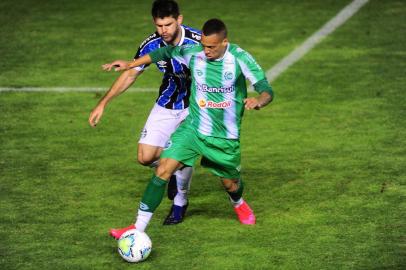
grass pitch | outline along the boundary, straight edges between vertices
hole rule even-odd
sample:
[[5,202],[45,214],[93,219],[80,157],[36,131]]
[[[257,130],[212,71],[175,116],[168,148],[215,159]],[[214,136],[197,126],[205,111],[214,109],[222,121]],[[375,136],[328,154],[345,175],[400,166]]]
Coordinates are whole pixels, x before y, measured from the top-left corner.
[[[0,269],[174,269],[404,269],[406,265],[405,185],[406,181],[406,109],[405,84],[406,4],[402,1],[371,1],[352,18],[274,82],[276,98],[273,104],[261,111],[247,112],[244,119],[242,138],[243,175],[246,185],[245,197],[256,212],[258,224],[253,227],[240,227],[217,179],[197,165],[194,176],[187,219],[181,225],[166,227],[160,225],[171,204],[164,199],[147,231],[153,242],[153,252],[148,260],[138,265],[126,264],[117,254],[115,241],[107,237],[108,227],[128,225],[133,220],[139,199],[151,174],[150,170],[135,163],[136,143],[141,129],[155,98],[156,93],[126,93],[111,103],[97,129],[91,129],[87,123],[88,114],[101,95],[97,93],[0,93]],[[16,4],[10,1],[1,1],[0,86],[109,86],[116,75],[100,72],[99,65],[111,59],[132,57],[138,43],[153,30],[149,15],[150,1],[118,1],[106,3],[101,1],[24,1]],[[217,16],[224,19],[230,28],[231,40],[251,52],[266,70],[343,8],[349,1],[210,1],[204,7],[180,0],[186,24],[199,27],[206,19]],[[158,87],[160,75],[151,67],[136,85],[140,87]]]

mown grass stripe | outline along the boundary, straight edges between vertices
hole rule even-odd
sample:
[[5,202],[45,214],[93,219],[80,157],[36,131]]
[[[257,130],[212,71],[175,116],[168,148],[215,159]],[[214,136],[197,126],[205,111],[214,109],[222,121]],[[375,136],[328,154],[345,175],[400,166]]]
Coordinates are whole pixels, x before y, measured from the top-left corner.
[[289,54],[270,69],[266,73],[268,80],[272,82],[282,73],[299,60],[319,43],[327,36],[333,32],[350,18],[363,6],[369,1],[367,0],[355,0],[341,10],[338,14],[329,21],[321,28],[317,31],[298,47]]

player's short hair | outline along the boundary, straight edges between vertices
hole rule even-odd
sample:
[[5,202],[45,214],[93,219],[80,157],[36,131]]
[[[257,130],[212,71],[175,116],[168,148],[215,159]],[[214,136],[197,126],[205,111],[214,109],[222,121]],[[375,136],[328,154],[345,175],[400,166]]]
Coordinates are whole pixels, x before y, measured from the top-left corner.
[[205,23],[203,26],[202,31],[205,36],[208,36],[214,34],[218,34],[223,36],[223,38],[226,38],[227,36],[227,30],[226,26],[222,20],[214,18],[205,22]]
[[180,14],[178,5],[175,1],[171,0],[155,0],[153,3],[151,13],[153,18],[160,18],[162,19],[166,17],[170,17],[170,16],[176,19],[178,18]]

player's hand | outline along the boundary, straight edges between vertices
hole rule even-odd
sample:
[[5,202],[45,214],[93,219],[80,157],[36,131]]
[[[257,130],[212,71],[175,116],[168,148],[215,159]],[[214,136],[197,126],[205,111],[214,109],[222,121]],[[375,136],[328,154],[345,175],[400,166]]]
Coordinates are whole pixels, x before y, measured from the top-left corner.
[[115,71],[120,71],[127,70],[128,68],[129,63],[127,61],[123,60],[118,60],[102,65],[103,70],[107,71],[111,71],[111,70],[113,67]]
[[257,98],[253,97],[249,98],[244,99],[245,109],[249,110],[253,109],[258,110],[261,108],[261,104]]
[[89,117],[88,121],[91,127],[96,127],[97,124],[102,116],[104,109],[104,107],[100,105],[99,105],[95,108],[94,108]]

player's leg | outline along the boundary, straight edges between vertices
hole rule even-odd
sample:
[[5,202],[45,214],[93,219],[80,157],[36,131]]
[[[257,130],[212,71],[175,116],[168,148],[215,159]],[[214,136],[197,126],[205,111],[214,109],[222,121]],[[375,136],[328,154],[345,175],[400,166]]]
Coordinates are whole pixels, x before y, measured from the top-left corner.
[[239,141],[219,138],[207,137],[204,142],[204,154],[201,162],[202,166],[209,168],[213,173],[221,178],[224,187],[230,198],[232,204],[239,220],[243,224],[255,224],[255,216],[253,212],[246,202],[242,198],[244,187],[240,174],[240,164],[241,158]]
[[151,218],[153,213],[162,200],[166,184],[171,175],[178,169],[184,166],[193,166],[198,156],[197,152],[194,148],[194,141],[195,139],[190,132],[192,130],[186,126],[181,127],[172,135],[171,139],[172,143],[162,153],[156,172],[150,181],[145,191],[141,201],[135,226],[133,225],[129,227],[121,229],[114,229],[110,230],[110,234],[117,239],[127,230],[135,227],[141,231],[145,230]]
[[[173,205],[172,205],[169,213],[162,224],[167,225],[173,225],[182,222],[185,216],[188,205],[188,192],[190,188],[191,178],[193,170],[193,167],[185,167],[180,169],[175,172],[174,177],[172,175],[171,180],[175,177],[176,183],[175,187],[177,188],[176,196],[174,196]],[[168,193],[170,192],[169,185],[168,187]]]
[[[177,206],[183,207],[182,211],[185,212],[187,207],[188,200],[187,196],[190,189],[192,175],[193,171],[193,167],[185,167],[176,171],[174,175],[170,179],[168,186],[168,192],[167,192],[169,200],[174,200],[174,202],[169,215],[171,215],[174,209],[175,204]],[[183,109],[185,110],[173,111],[176,115],[177,119],[176,128],[177,129],[189,114],[188,109]],[[174,220],[168,224],[176,224],[182,221],[184,214],[183,214],[181,219],[177,220]],[[175,128],[172,132],[172,134],[175,130]],[[164,224],[167,224],[165,221]]]
[[166,185],[171,175],[178,169],[183,166],[181,162],[171,159],[160,159],[156,172],[150,180],[143,194],[139,207],[137,215],[135,224],[125,228],[119,229],[111,229],[109,234],[115,238],[115,239],[119,239],[121,235],[127,231],[127,230],[136,228],[138,230],[144,232],[151,219],[155,210],[160,204],[163,198],[165,191]]
[[181,161],[185,166],[180,169],[175,173],[177,182],[177,187],[178,191],[176,195],[170,212],[164,221],[164,225],[168,225],[177,224],[183,221],[188,204],[187,193],[189,189],[191,176],[193,171],[192,165],[193,166],[197,157],[199,156],[198,145],[196,144],[197,138],[196,130],[185,120],[186,122],[181,125],[172,136],[168,146],[161,155],[161,158],[172,158]]
[[190,190],[190,185],[193,171],[193,167],[186,166],[176,171],[174,175],[176,176],[177,190],[176,196],[174,198],[174,205],[180,206],[184,206],[188,203],[188,199],[187,195],[189,190]]
[[138,161],[141,165],[153,167],[157,167],[157,165],[159,158],[160,154],[162,151],[163,147],[159,146],[142,143],[138,143],[138,148],[137,155]]
[[135,225],[136,228],[141,231],[144,231],[150,220],[156,208],[158,207],[162,200],[165,192],[166,185],[170,178],[176,170],[183,166],[179,161],[172,159],[164,158],[160,160],[156,172],[151,179],[145,191],[141,200]]
[[141,132],[140,137],[138,144],[137,158],[139,163],[145,166],[157,167],[157,161],[161,152],[170,136],[167,132],[171,125],[172,125],[171,120],[174,117],[171,117],[169,110],[166,109],[156,104],[155,104],[151,111],[145,124]]
[[[167,109],[155,104],[141,133],[138,149],[138,160],[140,164],[153,167],[156,167],[160,154],[165,146],[166,147],[169,139],[172,134],[180,124],[188,115],[188,109],[180,110],[173,110]],[[179,190],[183,186],[182,182],[187,181],[187,185],[189,188],[191,178],[192,168],[178,171],[171,177],[168,186],[168,198],[173,200]],[[177,186],[177,182],[179,182],[179,188]],[[187,197],[187,192],[183,195]]]
[[245,201],[242,197],[244,186],[241,178],[237,179],[232,179],[222,178],[222,183],[229,196],[231,202],[233,206],[239,220],[243,224],[250,225],[255,224],[256,218],[253,211]]
[[[161,153],[164,147],[155,146],[146,144],[138,143],[138,162],[145,166],[149,166],[152,168],[156,168],[158,165],[160,153]],[[182,171],[178,169],[171,177],[168,184],[167,193],[168,199],[173,200],[176,196],[178,192],[178,182],[182,181],[183,177],[182,176]],[[191,174],[187,179],[189,186],[190,184]],[[183,197],[187,197],[187,192],[185,192]],[[153,134],[149,136],[154,136]],[[172,213],[172,207],[171,210]]]

